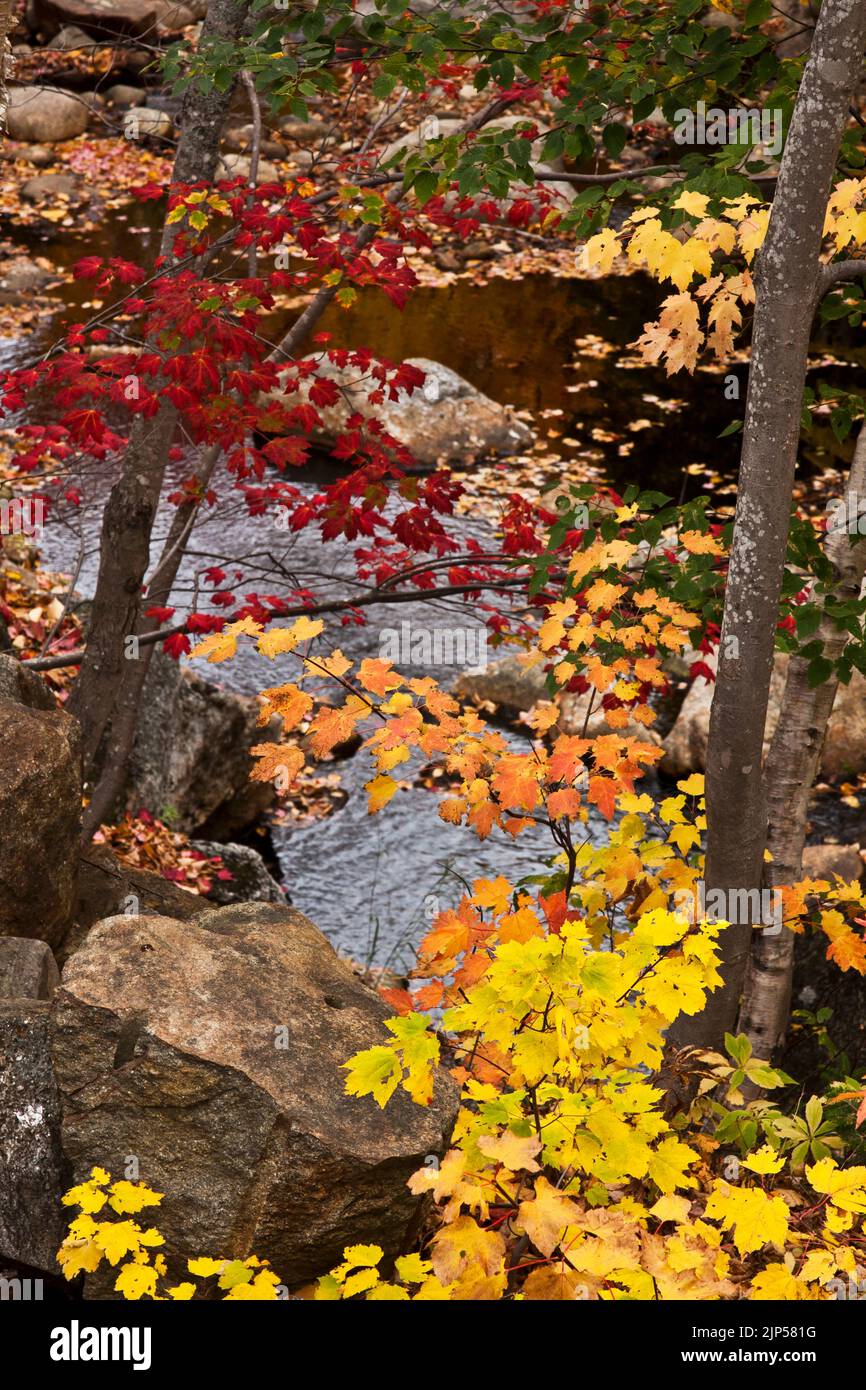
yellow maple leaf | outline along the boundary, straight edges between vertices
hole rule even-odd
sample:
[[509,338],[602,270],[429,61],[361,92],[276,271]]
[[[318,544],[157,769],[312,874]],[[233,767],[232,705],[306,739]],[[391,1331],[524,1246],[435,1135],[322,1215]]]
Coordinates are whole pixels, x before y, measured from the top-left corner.
[[703,533],[693,530],[681,532],[680,542],[689,553],[696,554],[705,554],[720,555],[724,554],[724,549],[721,545],[709,532]]
[[866,1167],[862,1166],[840,1169],[835,1159],[826,1157],[811,1167],[806,1167],[806,1177],[815,1191],[828,1195],[831,1203],[844,1211],[855,1213],[866,1213]]
[[124,1299],[132,1301],[137,1301],[145,1295],[154,1296],[156,1291],[157,1273],[154,1268],[146,1264],[130,1262],[123,1267],[119,1274],[114,1286],[115,1290],[123,1295]]
[[482,1299],[498,1297],[505,1288],[506,1278],[504,1270],[506,1242],[499,1232],[482,1228],[471,1216],[464,1215],[438,1232],[433,1242],[431,1256],[434,1271],[440,1283],[454,1285],[454,1296],[458,1299]]
[[587,267],[591,268],[597,265],[602,275],[608,274],[612,268],[615,258],[620,251],[620,243],[615,233],[611,228],[607,227],[587,240],[585,247],[585,259]]
[[684,293],[668,297],[663,301],[662,312],[656,324],[644,324],[645,332],[635,345],[646,363],[656,364],[664,356],[667,376],[683,369],[693,371],[697,361],[697,354],[705,338],[700,328],[698,305],[691,295]]
[[98,1269],[103,1257],[103,1249],[92,1239],[75,1239],[67,1236],[57,1254],[57,1259],[65,1277],[69,1280],[73,1279],[80,1273],[91,1273]]
[[706,1218],[719,1220],[724,1228],[731,1229],[735,1246],[741,1255],[756,1251],[769,1242],[783,1247],[788,1233],[788,1209],[782,1197],[768,1195],[760,1188],[735,1188],[718,1179],[704,1209]]
[[191,649],[190,657],[205,657],[211,663],[218,663],[231,658],[236,654],[237,648],[236,639],[227,629],[220,633],[213,633],[206,636]]
[[685,210],[689,215],[703,217],[709,205],[710,200],[708,196],[693,190],[683,190],[677,199],[671,206],[675,209]]
[[398,783],[384,772],[365,784],[365,789],[368,793],[368,808],[371,813],[379,812],[389,802],[398,789]]
[[517,1223],[541,1254],[550,1257],[562,1241],[568,1227],[574,1224],[582,1210],[576,1203],[555,1188],[542,1176],[536,1180],[534,1198],[520,1203],[518,1212]]
[[541,1151],[541,1141],[535,1136],[518,1136],[510,1129],[497,1136],[482,1136],[478,1141],[478,1148],[485,1156],[498,1162],[513,1173],[522,1170],[529,1172],[539,1172],[539,1166],[534,1157]]
[[747,262],[751,263],[757,250],[762,246],[766,235],[770,214],[770,208],[761,208],[753,210],[737,227],[738,240],[742,251]]
[[155,1206],[160,1204],[164,1194],[153,1191],[140,1183],[134,1184],[124,1180],[120,1180],[112,1184],[110,1191],[109,1205],[119,1214],[133,1214],[148,1206]]
[[765,1144],[759,1149],[747,1157],[741,1160],[743,1166],[757,1174],[776,1174],[784,1167],[785,1161],[784,1156],[775,1152],[769,1144]]
[[262,633],[258,641],[258,650],[272,660],[279,654],[293,651],[300,643],[311,639],[321,633],[324,627],[323,621],[319,619],[314,620],[304,616],[297,618],[290,628],[276,627]]
[[214,1259],[207,1257],[201,1257],[187,1261],[187,1267],[189,1272],[197,1276],[206,1278],[222,1272],[227,1262],[225,1259]]
[[803,1297],[803,1286],[782,1261],[770,1264],[751,1281],[751,1299],[758,1301],[797,1301]]

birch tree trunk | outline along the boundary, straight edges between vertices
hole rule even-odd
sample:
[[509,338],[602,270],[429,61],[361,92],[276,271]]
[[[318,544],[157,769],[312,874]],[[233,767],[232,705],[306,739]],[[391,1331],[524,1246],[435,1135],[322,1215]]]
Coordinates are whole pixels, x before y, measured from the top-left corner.
[[11,75],[14,62],[9,35],[15,24],[15,0],[0,0],[0,132],[5,133],[8,102],[8,80]]
[[[866,0],[824,0],[803,76],[782,162],[766,240],[756,264],[757,300],[735,522],[707,756],[707,893],[721,890],[742,904],[745,894],[760,894],[767,829],[767,807],[762,770],[762,748],[787,539],[811,326],[823,285],[819,257],[826,206],[851,99],[859,80],[866,37]],[[671,1031],[671,1045],[717,1048],[736,1023],[751,947],[752,921],[736,921],[721,934],[723,982],[700,1015],[680,1021]]]
[[[808,661],[792,656],[789,665],[779,719],[764,768],[769,815],[768,846],[773,860],[765,866],[765,881],[772,887],[796,882],[801,877],[809,798],[817,773],[826,730],[839,682],[835,677],[816,687],[808,686]],[[755,933],[738,1027],[749,1036],[755,1055],[768,1059],[784,1038],[789,1015],[795,944],[794,934],[785,926],[777,934]],[[829,532],[824,549],[838,576],[832,596],[841,602],[858,598],[866,569],[866,538],[852,544],[847,530]],[[866,496],[866,423],[859,433],[845,495],[846,515],[858,516],[857,503]],[[849,642],[849,635],[825,612],[813,637],[822,643],[824,656],[835,663]],[[854,504],[848,513],[848,499]]]

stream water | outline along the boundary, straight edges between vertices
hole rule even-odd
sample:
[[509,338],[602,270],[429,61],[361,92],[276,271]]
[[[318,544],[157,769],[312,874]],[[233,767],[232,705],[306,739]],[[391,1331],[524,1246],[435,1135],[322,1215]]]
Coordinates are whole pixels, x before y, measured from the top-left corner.
[[[580,457],[615,484],[637,483],[683,498],[711,488],[718,502],[730,502],[739,442],[718,435],[744,408],[726,394],[723,374],[713,370],[667,380],[662,371],[636,365],[627,349],[658,305],[658,288],[639,277],[601,281],[566,279],[540,273],[520,279],[494,278],[481,285],[467,279],[416,291],[402,314],[378,293],[361,293],[353,310],[331,314],[323,325],[337,344],[367,346],[393,360],[424,355],[449,365],[494,399],[532,413],[539,435],[549,434],[552,453]],[[513,880],[536,869],[553,848],[542,832],[526,832],[515,841],[497,832],[485,843],[437,818],[437,793],[416,785],[403,790],[375,817],[368,816],[363,785],[372,772],[362,753],[339,765],[347,803],[327,818],[297,827],[282,822],[273,828],[273,842],[291,900],[324,930],[338,948],[358,959],[404,970],[428,921],[442,907],[455,905],[469,880],[503,873]],[[230,503],[198,525],[179,584],[181,596],[207,557],[226,568],[242,560],[250,591],[276,592],[287,585],[279,567],[309,577],[351,572],[350,547],[304,532],[292,537]],[[81,560],[76,588],[86,597],[92,592],[98,560],[99,505],[110,485],[109,474],[90,476],[88,506],[73,519],[46,528],[42,549],[46,566],[71,573]],[[479,626],[470,606],[410,604],[365,626],[335,627],[327,636],[352,658],[379,654],[383,628],[406,622],[427,628]],[[97,238],[87,236],[86,252],[148,260],[156,245],[147,209],[110,213]],[[0,367],[18,366],[42,353],[65,319],[81,318],[92,287],[75,282],[63,284],[58,312],[25,340],[0,340]],[[248,694],[286,678],[279,668],[247,649],[236,660],[204,673]],[[21,246],[67,268],[85,252],[68,233]],[[492,539],[489,524],[478,516],[457,519],[456,534]],[[812,444],[814,468],[832,462],[833,443],[818,435]],[[320,464],[292,479],[314,491],[331,465]],[[446,687],[460,669],[453,665],[430,671]],[[159,517],[157,544],[169,519],[170,508]],[[412,674],[424,674],[423,668],[400,662]],[[745,367],[729,369],[743,384]]]

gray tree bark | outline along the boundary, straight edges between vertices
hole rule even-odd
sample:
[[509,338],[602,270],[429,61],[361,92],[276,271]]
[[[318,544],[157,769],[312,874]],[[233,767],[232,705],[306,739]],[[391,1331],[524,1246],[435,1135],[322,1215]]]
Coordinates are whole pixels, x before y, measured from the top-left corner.
[[[866,35],[866,0],[824,0],[801,85],[784,153],[767,236],[756,265],[757,300],[735,522],[707,756],[707,891],[760,892],[767,831],[767,802],[762,771],[762,748],[789,522],[810,331],[823,284],[819,257],[825,213],[842,135],[860,74]],[[718,1048],[736,1023],[751,946],[753,923],[740,921],[721,934],[723,986],[711,995],[702,1014],[679,1020],[670,1033],[671,1045]]]
[[[838,688],[836,677],[816,687],[808,686],[808,661],[792,656],[789,665],[779,719],[764,767],[769,817],[768,846],[773,861],[765,865],[765,882],[772,888],[796,882],[801,877],[809,799],[817,773],[827,725]],[[783,1041],[789,1017],[795,937],[785,925],[780,931],[755,933],[737,1030],[748,1035],[755,1055],[767,1059]],[[826,537],[825,552],[837,574],[833,595],[840,603],[859,597],[866,567],[866,538],[853,543],[847,531],[833,531]],[[866,496],[866,424],[859,432],[845,496],[854,503],[851,515],[857,516],[857,503]],[[824,657],[834,662],[842,655],[850,639],[825,611],[813,638],[822,642]]]

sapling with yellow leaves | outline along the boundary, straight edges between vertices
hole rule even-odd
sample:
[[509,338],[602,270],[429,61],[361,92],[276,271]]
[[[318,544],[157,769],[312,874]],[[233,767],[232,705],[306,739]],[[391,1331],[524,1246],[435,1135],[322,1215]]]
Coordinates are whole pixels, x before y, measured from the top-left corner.
[[174,1282],[169,1276],[164,1252],[165,1239],[155,1227],[144,1228],[131,1218],[146,1209],[160,1206],[164,1194],[149,1189],[144,1183],[114,1180],[106,1170],[95,1166],[87,1180],[72,1187],[62,1198],[63,1205],[79,1209],[56,1256],[66,1278],[70,1280],[81,1274],[94,1274],[106,1263],[118,1272],[111,1287],[126,1300],[188,1301],[197,1297],[215,1297],[214,1288],[226,1301],[276,1301],[281,1281],[266,1262],[250,1255],[244,1259],[215,1259],[207,1257],[186,1260],[186,1270],[193,1278]]
[[[422,941],[409,989],[383,991],[395,1010],[381,1043],[345,1060],[347,1094],[381,1107],[400,1089],[420,1105],[429,1104],[444,1065],[462,1086],[462,1103],[447,1154],[412,1177],[410,1188],[433,1201],[420,1248],[388,1264],[378,1246],[353,1246],[315,1291],[320,1299],[707,1299],[788,1297],[822,1299],[839,1272],[860,1279],[861,1218],[866,1212],[866,1168],[847,1165],[818,1097],[788,1108],[743,1095],[746,1081],[782,1094],[792,1078],[751,1052],[747,1039],[730,1037],[725,1054],[696,1050],[681,1060],[697,1082],[687,1107],[671,1111],[661,1078],[670,1026],[699,1013],[720,983],[720,949],[727,924],[700,911],[705,777],[691,773],[661,797],[641,788],[640,779],[659,762],[655,696],[666,688],[665,657],[705,643],[717,615],[725,560],[724,538],[697,507],[660,510],[652,498],[589,498],[584,491],[564,506],[537,566],[542,615],[524,660],[547,671],[548,694],[528,719],[526,752],[427,678],[405,678],[390,662],[317,649],[323,621],[306,618],[266,629],[248,618],[201,642],[193,654],[220,664],[247,641],[271,661],[294,663],[293,677],[263,691],[261,724],[280,714],[282,736],[256,747],[257,777],[289,786],[309,755],[323,757],[357,730],[370,760],[369,809],[375,815],[396,796],[411,760],[440,760],[449,774],[439,816],[484,838],[499,829],[512,838],[541,823],[551,832],[552,855],[530,878],[476,878],[456,905],[439,913]],[[163,1290],[161,1239],[153,1229],[105,1230],[95,1216],[107,1204],[124,1215],[159,1197],[100,1173],[68,1197],[82,1208],[63,1250],[70,1273],[127,1257],[116,1286],[126,1297],[194,1297],[198,1287],[185,1281]],[[814,879],[784,891],[784,930],[822,930],[840,968],[866,973],[859,922],[865,903],[858,885]],[[251,1260],[192,1262],[190,1274],[216,1276],[229,1297],[271,1297],[278,1276]],[[580,728],[563,729],[566,692],[582,701]],[[337,682],[345,696],[340,707],[321,702],[322,681]],[[582,506],[590,521],[576,532],[571,506]]]

